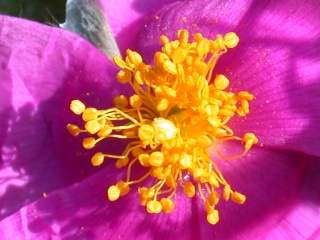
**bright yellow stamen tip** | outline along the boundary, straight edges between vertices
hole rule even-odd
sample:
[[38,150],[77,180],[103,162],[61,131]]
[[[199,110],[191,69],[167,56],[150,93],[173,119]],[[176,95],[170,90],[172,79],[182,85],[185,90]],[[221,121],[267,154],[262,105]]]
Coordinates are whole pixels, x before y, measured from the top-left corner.
[[104,160],[104,154],[100,152],[96,153],[95,153],[93,157],[91,159],[91,164],[96,167],[97,166],[99,166],[103,164]]
[[73,100],[70,105],[70,109],[74,114],[78,115],[82,114],[86,107],[80,100]]
[[162,206],[162,211],[165,213],[171,213],[173,211],[175,206],[172,200],[168,198],[162,198],[160,201],[160,202]]
[[192,198],[194,197],[196,192],[195,187],[191,182],[187,182],[186,184],[185,182],[184,189],[184,193],[185,193],[187,197]]
[[[124,59],[118,56],[114,58],[114,62],[120,69],[116,77],[120,83],[127,84],[132,88],[133,94],[129,96],[119,95],[114,97],[114,108],[98,109],[86,106],[79,100],[71,101],[70,110],[77,115],[81,115],[84,127],[79,127],[73,124],[68,124],[67,129],[74,136],[84,133],[90,136],[84,138],[82,144],[84,149],[92,149],[101,142],[110,141],[114,139],[126,141],[126,146],[120,154],[98,152],[91,157],[92,166],[101,166],[106,158],[114,159],[115,168],[126,168],[126,177],[108,188],[107,194],[110,201],[114,201],[129,193],[131,185],[138,185],[139,201],[148,213],[169,213],[173,211],[176,204],[174,200],[178,191],[182,188],[185,196],[190,198],[198,197],[202,200],[207,216],[208,223],[213,225],[219,222],[219,213],[217,209],[221,201],[231,201],[238,204],[244,204],[247,196],[233,190],[215,163],[216,159],[210,155],[209,148],[215,151],[216,155],[222,160],[237,159],[245,155],[259,141],[255,133],[247,132],[240,138],[229,125],[229,121],[234,117],[245,117],[250,111],[250,102],[254,99],[254,95],[246,91],[233,92],[228,89],[233,82],[221,73],[215,72],[215,66],[219,58],[231,48],[236,47],[239,43],[239,38],[233,31],[223,35],[218,34],[215,39],[208,39],[200,33],[196,33],[191,40],[188,30],[182,29],[177,32],[177,39],[171,40],[165,35],[160,36],[161,50],[154,54],[154,62],[150,64],[145,63],[141,55],[135,51],[127,50]],[[229,141],[240,141],[243,145],[243,150],[235,155],[222,152],[217,147]]]
[[119,199],[121,192],[118,186],[114,185],[113,185],[109,187],[107,191],[107,194],[109,201],[115,201]]
[[129,184],[127,182],[121,181],[116,184],[116,185],[120,191],[120,196],[123,196],[127,194],[130,190]]
[[154,152],[152,152],[149,158],[149,163],[151,166],[158,167],[162,166],[162,165],[164,161],[164,156],[162,152],[156,151]]
[[236,203],[239,204],[244,204],[246,200],[246,196],[238,192],[233,192],[231,195],[231,200]]
[[96,142],[96,139],[95,139],[91,137],[87,137],[89,138],[84,138],[82,144],[85,149],[91,149],[95,146]]
[[146,207],[147,212],[149,213],[156,214],[161,212],[162,210],[162,206],[160,202],[155,200],[150,200],[152,201],[148,201]]
[[216,89],[220,90],[224,90],[229,86],[229,82],[228,77],[227,79],[224,75],[220,74],[219,75],[218,74],[214,80],[214,85],[216,88]]
[[95,108],[87,108],[83,111],[82,116],[83,121],[85,121],[85,122],[97,119],[98,113],[97,109]]
[[207,219],[208,223],[214,225],[218,223],[219,221],[219,212],[217,210],[214,210],[210,211],[207,215]]
[[230,32],[224,35],[224,41],[225,45],[229,48],[233,48],[237,46],[239,42],[239,38],[234,32]]

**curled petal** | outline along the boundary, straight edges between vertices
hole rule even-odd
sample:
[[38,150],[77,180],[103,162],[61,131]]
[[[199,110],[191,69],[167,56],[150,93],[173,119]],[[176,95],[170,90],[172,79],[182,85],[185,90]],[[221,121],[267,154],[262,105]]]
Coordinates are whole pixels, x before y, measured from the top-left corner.
[[72,34],[62,30],[15,18],[0,16],[0,23],[0,73],[1,77],[0,112],[0,127],[1,131],[0,148],[0,157],[1,161],[0,170],[0,201],[1,207],[0,218],[7,216],[24,205],[55,189],[71,184],[91,174],[92,170],[87,161],[90,157],[90,153],[84,153],[79,143],[75,143],[65,127],[67,123],[74,121],[68,109],[69,102],[74,97],[85,100],[92,94],[88,102],[97,106],[111,102],[112,94],[116,91],[113,87],[114,69],[102,53],[86,41]]

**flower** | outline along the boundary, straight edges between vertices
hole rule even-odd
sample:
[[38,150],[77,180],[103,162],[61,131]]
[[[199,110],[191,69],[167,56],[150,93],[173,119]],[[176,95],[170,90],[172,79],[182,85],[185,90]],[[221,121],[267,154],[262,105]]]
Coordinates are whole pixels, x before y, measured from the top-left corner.
[[[213,72],[219,58],[230,49],[238,46],[239,38],[235,33],[230,32],[223,35],[218,35],[216,39],[210,40],[198,33],[193,36],[194,40],[189,42],[189,32],[184,29],[177,32],[177,40],[170,41],[168,37],[164,35],[159,36],[163,48],[154,54],[154,63],[150,65],[146,64],[140,54],[129,49],[126,52],[125,60],[118,56],[114,57],[114,62],[121,69],[117,74],[117,80],[121,83],[130,85],[134,93],[130,96],[120,95],[114,97],[114,107],[101,110],[87,106],[78,99],[71,102],[70,109],[74,114],[81,116],[84,123],[83,129],[77,125],[69,123],[66,127],[73,136],[77,136],[82,133],[86,133],[92,136],[83,138],[82,144],[84,149],[92,149],[99,143],[105,140],[124,139],[128,142],[122,153],[117,155],[100,152],[95,153],[90,160],[93,166],[101,166],[106,158],[114,159],[116,168],[127,167],[127,175],[126,180],[120,181],[108,188],[107,194],[110,201],[115,201],[128,194],[132,185],[140,184],[147,179],[154,179],[150,187],[139,187],[138,191],[141,205],[145,206],[147,213],[171,213],[175,207],[174,199],[180,186],[187,197],[192,198],[199,194],[206,209],[208,223],[215,225],[219,222],[219,212],[217,208],[220,199],[229,200],[242,205],[246,200],[246,196],[233,190],[216,165],[209,151],[210,147],[217,152],[219,158],[225,160],[233,160],[244,156],[258,140],[254,133],[245,133],[241,139],[228,126],[229,121],[236,115],[244,117],[250,112],[248,103],[254,99],[253,95],[245,91],[235,93],[228,91],[229,81],[223,74],[216,74],[212,82]],[[219,143],[224,145],[230,141],[240,141],[244,144],[242,153],[231,156],[224,156],[219,150]],[[132,179],[132,173],[136,164],[148,170],[138,179]]]
[[[217,67],[217,72],[223,73],[231,79],[232,92],[245,89],[254,94],[256,98],[250,105],[252,110],[245,121],[234,121],[230,126],[240,133],[254,131],[264,146],[253,148],[245,158],[236,161],[219,163],[224,174],[236,189],[247,195],[247,203],[242,206],[228,204],[220,207],[220,224],[209,226],[203,218],[203,209],[197,200],[186,199],[178,193],[176,210],[169,215],[146,216],[145,211],[137,206],[134,194],[129,194],[118,201],[110,204],[105,201],[104,193],[107,183],[112,183],[123,176],[107,164],[102,170],[91,176],[89,171],[80,176],[76,174],[86,167],[89,157],[64,130],[64,125],[71,121],[67,107],[71,99],[79,98],[91,106],[104,107],[112,101],[109,93],[121,94],[116,88],[112,88],[114,70],[102,54],[85,41],[65,32],[25,21],[1,17],[1,44],[2,82],[1,107],[1,129],[5,130],[2,140],[2,157],[4,173],[17,176],[5,190],[1,201],[7,200],[13,184],[21,191],[30,191],[28,201],[36,199],[36,195],[43,191],[57,189],[57,191],[44,194],[44,198],[26,206],[0,222],[0,233],[6,238],[27,239],[33,238],[46,239],[55,237],[85,239],[132,238],[177,238],[181,239],[200,238],[237,239],[283,239],[287,237],[295,239],[316,239],[319,234],[319,226],[317,220],[319,216],[319,159],[317,121],[319,117],[319,77],[318,66],[319,38],[317,4],[311,1],[301,3],[290,1],[278,3],[238,1],[234,2],[195,1],[178,2],[166,6],[151,19],[148,25],[142,27],[137,47],[144,57],[150,58],[161,34],[167,34],[171,39],[177,29],[183,28],[200,32],[205,36],[214,37],[217,33],[236,32],[240,37],[240,45],[222,58]],[[19,201],[17,192],[9,200]],[[109,150],[117,147],[107,144]],[[21,169],[21,164],[31,165]],[[75,185],[65,186],[77,181]]]

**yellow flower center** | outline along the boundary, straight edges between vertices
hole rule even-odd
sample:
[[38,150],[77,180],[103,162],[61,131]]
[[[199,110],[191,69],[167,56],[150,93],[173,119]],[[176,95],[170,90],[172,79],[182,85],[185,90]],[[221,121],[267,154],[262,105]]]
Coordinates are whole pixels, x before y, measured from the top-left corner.
[[[258,140],[254,133],[247,133],[242,137],[235,136],[233,130],[228,127],[229,120],[236,115],[243,117],[249,113],[249,103],[255,96],[245,91],[235,93],[227,90],[230,82],[228,78],[221,74],[213,74],[216,63],[220,56],[229,49],[237,46],[239,39],[235,33],[231,32],[224,35],[219,35],[213,40],[208,39],[198,33],[193,36],[193,41],[189,43],[189,32],[181,29],[177,34],[177,40],[170,41],[168,37],[163,35],[159,38],[163,48],[154,54],[154,62],[150,65],[144,63],[142,57],[135,51],[127,50],[125,59],[116,56],[113,61],[120,69],[117,75],[117,79],[120,83],[129,84],[135,93],[130,96],[119,95],[114,98],[115,107],[102,110],[87,107],[79,100],[73,100],[70,105],[71,112],[81,116],[84,122],[84,130],[73,124],[68,124],[67,128],[72,135],[76,136],[83,132],[92,135],[83,139],[83,148],[92,150],[98,142],[110,138],[131,139],[121,155],[115,155],[99,152],[90,159],[93,166],[100,166],[106,158],[115,159],[115,167],[128,169],[126,179],[118,182],[108,188],[107,196],[110,201],[115,201],[129,192],[132,185],[139,185],[138,192],[140,199],[140,204],[145,206],[147,213],[169,213],[174,210],[176,193],[178,188],[182,189],[185,195],[190,198],[197,196],[201,198],[206,210],[208,223],[215,224],[219,221],[219,212],[217,208],[220,199],[229,200],[242,205],[246,199],[245,195],[233,190],[221,173],[209,153],[209,148],[223,142],[230,141],[239,141],[243,143],[244,151],[234,156],[224,156],[217,148],[215,149],[220,158],[226,160],[240,157],[247,153]],[[145,168],[145,174],[137,179],[132,179],[132,165],[140,165]]]

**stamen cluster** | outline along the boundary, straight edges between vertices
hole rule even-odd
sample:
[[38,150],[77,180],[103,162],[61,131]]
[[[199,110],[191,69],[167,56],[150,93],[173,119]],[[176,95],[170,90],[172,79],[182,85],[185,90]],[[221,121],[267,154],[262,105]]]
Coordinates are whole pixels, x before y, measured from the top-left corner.
[[[236,140],[243,143],[244,151],[234,156],[225,156],[216,149],[220,158],[225,160],[242,157],[253,145],[258,143],[257,137],[252,133],[247,133],[242,137],[235,136],[233,130],[226,125],[233,116],[245,117],[249,112],[249,102],[254,99],[253,95],[245,91],[235,93],[227,90],[229,85],[229,79],[221,74],[212,74],[216,63],[220,56],[238,45],[239,39],[235,33],[231,32],[224,35],[219,35],[213,40],[208,39],[198,33],[193,36],[193,41],[189,43],[189,34],[187,30],[179,30],[177,34],[177,40],[170,41],[168,37],[163,35],[159,38],[163,48],[154,54],[153,64],[149,65],[145,63],[139,53],[131,50],[127,50],[125,59],[118,57],[114,57],[114,62],[120,69],[117,75],[117,80],[121,83],[130,85],[135,93],[130,96],[119,95],[114,98],[115,107],[103,110],[87,107],[79,100],[73,100],[70,105],[71,112],[81,116],[84,123],[83,129],[74,124],[68,124],[67,128],[72,135],[76,136],[83,132],[92,136],[84,138],[82,144],[85,149],[92,149],[99,142],[108,138],[131,139],[121,155],[115,155],[99,152],[93,155],[91,162],[93,166],[100,166],[106,158],[115,159],[115,167],[128,169],[126,179],[117,182],[108,188],[107,193],[109,201],[115,201],[129,192],[132,185],[139,185],[138,191],[141,205],[145,206],[147,212],[154,214],[163,212],[168,214],[174,210],[176,192],[180,187],[187,197],[192,198],[198,195],[203,201],[207,215],[207,221],[211,224],[216,224],[219,220],[219,213],[216,207],[220,199],[229,200],[242,205],[246,199],[245,195],[233,190],[228,182],[224,178],[209,153],[209,148],[223,142]],[[145,170],[145,174],[137,179],[132,179],[132,170],[134,165],[141,165]],[[142,186],[143,181],[148,185]]]

